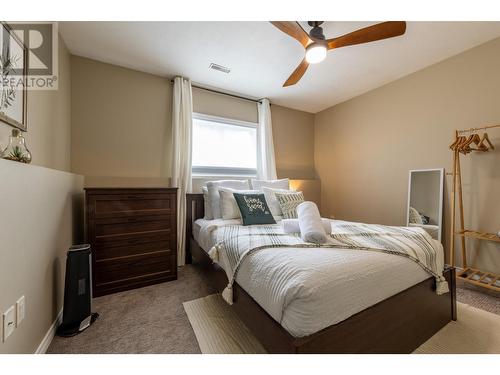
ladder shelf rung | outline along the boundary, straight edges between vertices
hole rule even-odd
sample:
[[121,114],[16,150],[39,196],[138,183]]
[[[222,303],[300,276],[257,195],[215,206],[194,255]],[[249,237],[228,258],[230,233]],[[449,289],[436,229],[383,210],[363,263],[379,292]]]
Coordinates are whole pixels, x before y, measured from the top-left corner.
[[496,242],[500,242],[500,238],[496,234],[484,232],[475,231],[471,230],[462,230],[464,231],[459,231],[455,232],[455,234],[460,236],[477,239],[484,240],[492,241]]
[[[474,285],[493,290],[500,291],[500,285],[496,284],[500,278],[500,275],[493,273],[473,268],[468,267],[457,273],[457,278],[459,278],[465,282]],[[474,279],[473,276],[477,276],[479,278]],[[486,280],[489,279],[490,281]]]

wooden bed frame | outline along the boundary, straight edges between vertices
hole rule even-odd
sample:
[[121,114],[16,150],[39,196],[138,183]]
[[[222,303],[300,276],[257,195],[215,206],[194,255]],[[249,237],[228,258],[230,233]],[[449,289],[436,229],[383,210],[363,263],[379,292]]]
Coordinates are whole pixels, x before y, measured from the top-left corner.
[[[269,353],[411,353],[449,322],[456,319],[456,299],[455,268],[446,267],[444,275],[449,284],[450,292],[439,296],[435,292],[435,279],[431,277],[336,324],[332,325],[306,337],[296,338],[289,333],[276,321],[235,282],[233,286],[233,295],[234,301],[232,308]],[[204,216],[204,203],[202,194],[187,194],[186,263],[191,263],[202,268],[209,281],[216,290],[221,291],[227,286],[228,280],[222,268],[212,262],[205,251],[199,246],[192,236],[192,224],[195,220]]]

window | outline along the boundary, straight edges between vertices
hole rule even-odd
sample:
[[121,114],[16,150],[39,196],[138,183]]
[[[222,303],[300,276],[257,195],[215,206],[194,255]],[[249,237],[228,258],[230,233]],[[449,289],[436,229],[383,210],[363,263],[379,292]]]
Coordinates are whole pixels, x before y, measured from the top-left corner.
[[259,124],[198,114],[193,114],[193,140],[192,163],[192,173],[196,176],[244,176],[253,177],[257,175],[257,128]]

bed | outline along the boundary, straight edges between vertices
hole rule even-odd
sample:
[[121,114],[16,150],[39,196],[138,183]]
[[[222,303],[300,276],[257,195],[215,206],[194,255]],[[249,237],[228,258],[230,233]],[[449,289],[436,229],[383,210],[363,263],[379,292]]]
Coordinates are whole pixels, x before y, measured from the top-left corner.
[[[287,248],[260,252],[254,256],[266,258],[243,264],[233,287],[233,308],[242,320],[270,353],[410,353],[456,316],[454,273],[453,268],[445,268],[443,274],[449,284],[450,292],[440,295],[435,294],[435,279],[407,259],[393,255],[352,250],[335,250],[319,249],[314,253],[318,260],[311,269],[301,269],[299,274],[306,277],[298,278],[291,293],[280,300],[273,293],[273,273],[287,253]],[[207,252],[214,244],[214,234],[219,226],[234,224],[203,220],[203,194],[187,194],[187,248],[186,261],[204,269],[204,273],[215,288],[221,292],[229,282],[223,267],[211,261]],[[294,255],[286,258],[292,269],[300,268],[301,250],[295,248]],[[256,278],[256,264],[262,277]],[[315,278],[314,284],[308,285],[314,274]],[[392,277],[382,277],[390,271]]]

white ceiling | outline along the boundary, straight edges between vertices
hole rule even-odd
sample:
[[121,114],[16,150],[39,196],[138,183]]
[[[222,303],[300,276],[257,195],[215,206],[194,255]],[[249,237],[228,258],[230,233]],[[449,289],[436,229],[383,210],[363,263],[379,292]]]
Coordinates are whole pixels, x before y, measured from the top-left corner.
[[[97,60],[163,76],[183,75],[192,79],[195,83],[257,98],[267,97],[276,104],[314,113],[378,87],[478,45],[500,36],[500,22],[408,22],[406,33],[400,37],[329,51],[327,59],[319,64],[311,66],[297,85],[285,88],[281,86],[304,56],[304,51],[299,43],[266,22],[61,22],[59,26],[61,34],[71,53]],[[326,38],[335,37],[376,22],[326,22],[323,26]],[[226,74],[207,68],[212,62],[229,67],[231,72]],[[306,23],[302,23],[305,29],[310,30]]]

